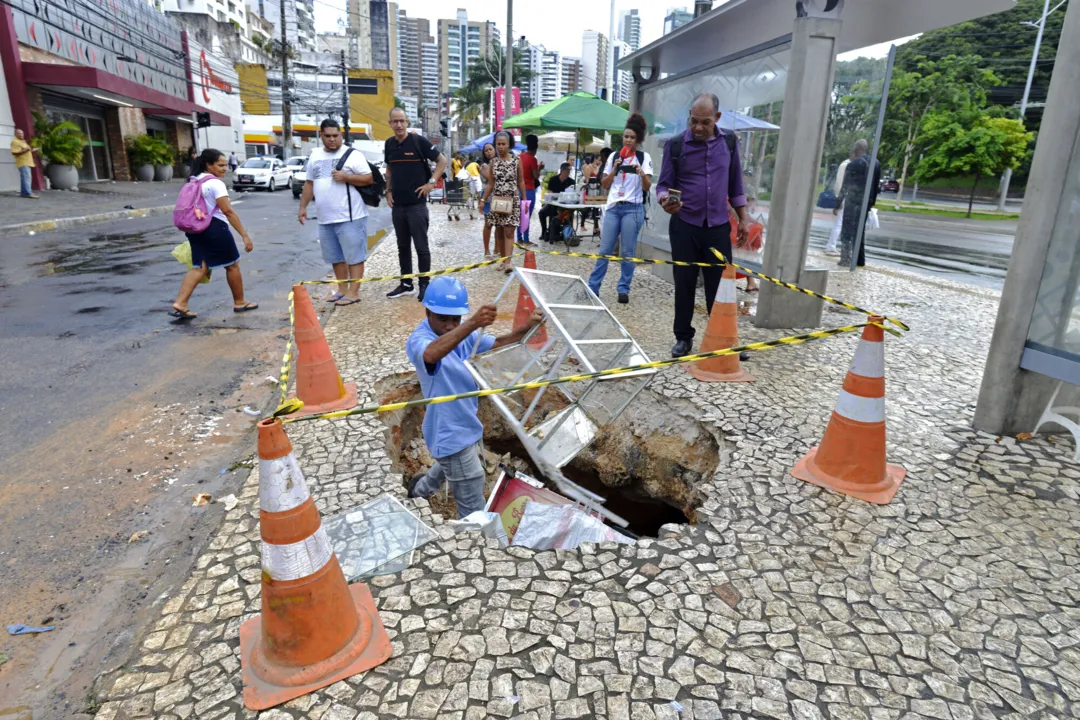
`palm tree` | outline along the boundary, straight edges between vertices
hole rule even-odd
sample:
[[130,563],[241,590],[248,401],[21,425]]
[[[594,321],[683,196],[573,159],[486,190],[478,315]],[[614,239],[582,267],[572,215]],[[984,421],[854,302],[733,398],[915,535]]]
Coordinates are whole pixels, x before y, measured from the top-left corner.
[[[490,92],[493,88],[502,87],[504,83],[505,58],[503,46],[496,45],[488,57],[481,57],[469,65],[468,76],[465,84],[455,92],[458,102],[458,109],[460,121],[465,124],[474,124],[473,138],[479,136],[483,118],[489,106]],[[515,53],[513,71],[513,81],[519,86],[532,80],[536,74],[524,65],[520,56]]]

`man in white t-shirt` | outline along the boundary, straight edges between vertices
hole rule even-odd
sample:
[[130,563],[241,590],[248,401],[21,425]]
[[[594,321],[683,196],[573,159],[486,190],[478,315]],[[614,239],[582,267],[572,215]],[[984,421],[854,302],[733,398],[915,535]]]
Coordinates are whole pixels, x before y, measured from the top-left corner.
[[[337,280],[360,280],[363,276],[367,250],[366,207],[358,188],[373,184],[373,176],[363,153],[342,146],[342,136],[339,124],[335,120],[327,119],[321,123],[320,132],[323,148],[312,150],[305,166],[306,179],[297,220],[303,225],[307,219],[306,208],[314,196],[319,226],[319,238],[324,260],[332,265]],[[340,283],[340,291],[329,299],[340,307],[359,303],[359,282]]]

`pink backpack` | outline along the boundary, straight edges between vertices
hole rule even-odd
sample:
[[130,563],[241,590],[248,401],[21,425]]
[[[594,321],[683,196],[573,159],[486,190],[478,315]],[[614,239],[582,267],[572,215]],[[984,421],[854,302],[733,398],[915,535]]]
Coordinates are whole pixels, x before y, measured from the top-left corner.
[[[215,177],[209,174],[201,179],[190,178],[180,191],[173,213],[174,226],[185,233],[196,234],[204,232],[210,225],[214,209],[208,209],[202,194],[203,183]],[[202,217],[197,214],[197,209]]]

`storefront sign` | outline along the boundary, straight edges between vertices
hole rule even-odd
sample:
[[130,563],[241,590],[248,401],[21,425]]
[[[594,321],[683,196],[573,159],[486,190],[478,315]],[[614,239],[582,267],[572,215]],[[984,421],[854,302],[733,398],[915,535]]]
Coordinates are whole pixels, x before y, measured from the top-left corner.
[[[494,89],[494,106],[495,127],[496,131],[501,130],[504,118],[505,102],[505,89],[501,87]],[[521,113],[520,97],[520,91],[518,87],[512,87],[511,110],[511,116],[516,115]],[[519,129],[514,135],[519,136]]]
[[494,490],[487,506],[487,511],[499,514],[508,539],[512,543],[519,524],[524,514],[526,501],[531,501],[552,505],[572,504],[572,501],[552,491],[521,478],[509,476],[504,476]]
[[215,88],[225,93],[233,93],[233,85],[221,77],[211,66],[204,49],[200,51],[199,64],[203,98],[208,105],[211,101],[210,89]]

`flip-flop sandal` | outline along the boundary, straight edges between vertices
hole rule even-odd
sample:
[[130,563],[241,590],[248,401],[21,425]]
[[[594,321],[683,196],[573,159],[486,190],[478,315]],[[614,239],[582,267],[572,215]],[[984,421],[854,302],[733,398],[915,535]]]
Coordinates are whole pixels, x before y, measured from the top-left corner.
[[196,318],[198,314],[188,311],[190,310],[180,310],[174,307],[169,313],[170,316],[183,320],[190,320]]
[[238,313],[245,312],[257,309],[260,306],[256,303],[248,303],[241,307],[234,307],[233,309],[234,313]]
[[342,298],[342,299],[334,303],[335,307],[343,307],[347,306],[361,302],[360,298],[354,299]]
[[327,298],[326,302],[332,303],[336,303],[344,297],[342,293],[337,293]]

